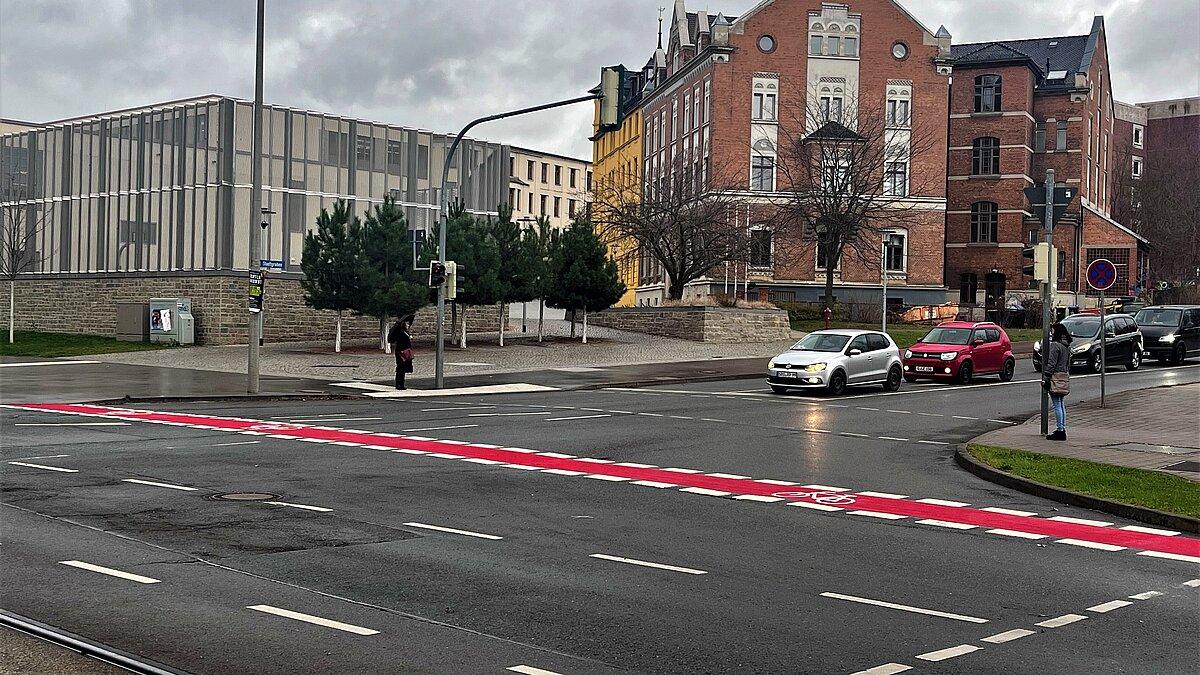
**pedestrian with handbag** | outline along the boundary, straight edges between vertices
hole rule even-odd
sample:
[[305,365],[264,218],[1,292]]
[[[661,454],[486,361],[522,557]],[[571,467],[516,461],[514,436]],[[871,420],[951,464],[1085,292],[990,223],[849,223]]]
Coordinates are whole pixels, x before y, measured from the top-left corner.
[[395,386],[397,390],[405,390],[405,375],[413,372],[414,351],[412,347],[411,336],[408,332],[413,321],[412,315],[398,319],[389,332],[387,339],[392,346],[396,361]]
[[1046,349],[1042,372],[1042,386],[1049,394],[1056,421],[1056,430],[1045,437],[1049,440],[1066,441],[1066,417],[1065,398],[1070,392],[1070,382],[1069,375],[1071,354],[1070,349],[1072,338],[1068,329],[1059,322],[1051,328],[1051,340]]

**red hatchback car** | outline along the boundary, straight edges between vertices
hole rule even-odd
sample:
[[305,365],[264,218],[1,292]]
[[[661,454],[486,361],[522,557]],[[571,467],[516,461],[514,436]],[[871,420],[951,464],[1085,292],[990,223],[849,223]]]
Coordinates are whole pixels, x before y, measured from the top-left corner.
[[904,377],[906,381],[913,382],[920,378],[953,380],[966,385],[977,375],[998,374],[1003,382],[1011,380],[1014,374],[1015,362],[1009,337],[1001,327],[991,322],[978,322],[952,321],[940,324],[903,353]]

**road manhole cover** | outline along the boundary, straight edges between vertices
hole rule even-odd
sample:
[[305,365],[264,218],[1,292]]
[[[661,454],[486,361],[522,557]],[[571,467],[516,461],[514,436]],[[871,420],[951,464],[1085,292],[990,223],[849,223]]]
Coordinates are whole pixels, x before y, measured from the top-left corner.
[[227,501],[264,501],[277,499],[280,495],[262,492],[234,492],[221,494],[211,496],[209,499]]

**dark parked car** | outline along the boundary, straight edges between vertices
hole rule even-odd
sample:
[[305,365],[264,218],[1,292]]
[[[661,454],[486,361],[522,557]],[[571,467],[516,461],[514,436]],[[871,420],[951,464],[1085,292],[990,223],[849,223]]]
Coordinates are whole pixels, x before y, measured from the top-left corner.
[[1192,305],[1165,305],[1144,308],[1137,313],[1135,320],[1144,337],[1146,355],[1155,358],[1160,362],[1183,363],[1189,356],[1200,353],[1200,306]]
[[[1107,365],[1125,365],[1128,370],[1136,370],[1141,366],[1143,351],[1143,336],[1132,316],[1122,314],[1116,314],[1105,317],[1105,352]],[[1071,315],[1060,322],[1072,334],[1071,355],[1071,366],[1087,368],[1097,374],[1101,369],[1100,315],[1091,313]],[[1036,371],[1041,371],[1042,344],[1040,340],[1034,343],[1033,364]]]

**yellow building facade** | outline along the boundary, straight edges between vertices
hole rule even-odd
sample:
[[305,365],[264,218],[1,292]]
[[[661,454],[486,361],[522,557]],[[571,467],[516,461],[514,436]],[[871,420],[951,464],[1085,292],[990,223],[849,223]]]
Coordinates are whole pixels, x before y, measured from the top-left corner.
[[[642,115],[639,107],[626,112],[617,124],[603,129],[599,123],[599,104],[597,102],[594,123],[592,172],[597,189],[615,185],[628,186],[639,186],[641,182],[642,162]],[[627,237],[613,237],[604,226],[604,212],[602,204],[594,203],[593,208],[593,218],[600,232],[605,233],[610,254],[617,263],[620,277],[627,290],[615,306],[630,307],[635,305],[636,291],[639,282],[638,271],[638,248],[636,242]]]

